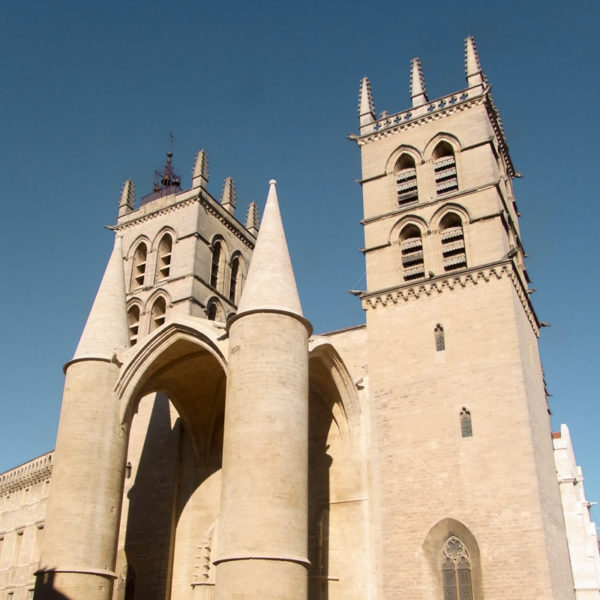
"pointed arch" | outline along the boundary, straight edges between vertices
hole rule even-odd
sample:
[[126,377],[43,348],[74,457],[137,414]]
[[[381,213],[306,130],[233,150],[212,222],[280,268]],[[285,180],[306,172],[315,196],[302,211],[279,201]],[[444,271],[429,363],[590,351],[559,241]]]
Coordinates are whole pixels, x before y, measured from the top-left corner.
[[132,265],[130,285],[130,290],[141,288],[144,286],[148,254],[148,243],[147,239],[142,239],[131,247],[135,248],[132,253]]
[[119,378],[115,386],[115,390],[120,401],[120,423],[129,423],[141,397],[164,388],[169,397],[173,402],[181,416],[191,421],[197,413],[198,407],[187,407],[179,404],[178,399],[182,394],[179,386],[188,383],[181,379],[169,379],[166,386],[161,385],[161,377],[177,363],[189,357],[202,356],[206,355],[213,366],[209,366],[205,376],[214,379],[216,368],[224,376],[227,366],[226,358],[228,341],[222,337],[223,330],[207,321],[191,317],[179,316],[169,322],[167,326],[154,332],[128,351],[125,357],[126,361],[121,368]]
[[465,237],[462,218],[459,213],[452,211],[447,211],[439,222],[439,234],[441,247],[442,261],[444,272],[453,271],[467,267],[467,261],[465,241]]
[[134,299],[129,304],[127,310],[127,317],[130,340],[131,345],[136,344],[139,338],[139,331],[141,319],[142,309],[140,301],[138,299]]
[[408,222],[400,229],[398,240],[399,240],[401,255],[401,265],[404,281],[411,281],[421,278],[425,276],[425,263],[424,259],[422,229],[413,222]]
[[229,254],[226,242],[220,234],[213,237],[210,248],[211,250],[211,257],[209,281],[211,287],[219,291],[223,291],[225,275],[225,267],[228,263],[228,256]]
[[171,274],[172,255],[174,240],[174,234],[171,229],[161,231],[156,237],[155,240],[157,255],[155,281],[162,281],[168,279]]
[[231,260],[229,290],[229,300],[232,304],[237,305],[242,289],[243,282],[246,274],[246,267],[242,256],[240,252],[234,252]]
[[447,539],[442,548],[441,555],[441,566],[444,592],[443,596],[444,600],[473,600],[471,569],[471,562],[468,550],[459,538],[454,535],[450,535]]
[[213,321],[224,322],[225,312],[223,306],[221,302],[217,297],[213,296],[207,303],[206,308],[206,315],[208,320]]
[[445,518],[436,523],[429,531],[425,537],[422,547],[423,567],[422,576],[423,597],[441,600],[482,600],[483,596],[480,550],[475,537],[468,527],[458,520],[451,518]]

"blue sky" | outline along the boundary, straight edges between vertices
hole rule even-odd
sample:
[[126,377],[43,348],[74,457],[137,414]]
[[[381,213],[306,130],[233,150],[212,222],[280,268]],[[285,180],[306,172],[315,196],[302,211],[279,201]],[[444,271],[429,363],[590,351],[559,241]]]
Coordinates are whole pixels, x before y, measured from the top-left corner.
[[100,3],[4,1],[0,7],[0,81],[4,120],[0,145],[3,185],[1,245],[5,277],[0,309],[4,318],[0,366],[3,394],[0,427],[0,472],[54,447],[63,383],[62,366],[72,355],[112,246],[111,234],[102,226],[114,224],[121,187],[126,178],[135,179],[137,198],[150,191],[154,169],[162,167],[170,130],[175,134],[174,163],[188,187],[195,154],[202,147],[208,152],[211,192],[218,197],[226,175],[236,179],[240,220],[251,200],[264,207],[269,178],[275,177],[304,311],[318,333],[364,321],[359,301],[345,291],[365,285],[362,247],[359,151],[345,136],[356,131],[358,82],[365,73],[371,78],[377,111],[397,112],[409,106],[409,59],[421,57],[430,99],[464,88],[463,41],[472,33],[504,123],[515,167],[525,175],[515,185],[529,274],[537,291],[532,297],[539,317],[553,326],[542,331],[541,346],[555,429],[563,422],[569,423],[590,500],[600,499],[597,374],[600,365],[594,336],[600,325],[596,308],[600,284],[597,265],[599,45],[596,30],[600,15],[598,2],[356,2],[104,2]]

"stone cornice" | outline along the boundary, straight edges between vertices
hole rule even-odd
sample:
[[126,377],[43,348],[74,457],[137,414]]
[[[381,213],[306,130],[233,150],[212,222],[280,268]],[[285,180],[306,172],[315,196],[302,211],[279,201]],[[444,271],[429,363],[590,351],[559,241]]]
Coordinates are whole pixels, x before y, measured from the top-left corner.
[[0,496],[6,495],[11,493],[50,479],[52,467],[53,452],[49,452],[20,466],[1,474],[0,477]]
[[250,249],[254,249],[255,239],[231,214],[223,209],[219,210],[220,205],[214,200],[201,193],[190,197],[188,197],[169,205],[119,224],[109,227],[115,231],[119,232],[149,221],[189,206],[195,203],[198,203],[217,219]]
[[517,271],[515,264],[510,260],[462,271],[451,276],[445,275],[408,285],[399,286],[369,293],[365,292],[361,297],[363,310],[376,309],[380,307],[385,307],[390,303],[394,304],[415,300],[424,295],[429,296],[454,291],[455,289],[489,282],[490,280],[508,277],[512,283],[535,334],[539,337],[539,329],[540,325],[527,292]]
[[483,103],[485,99],[485,92],[469,89],[436,100],[416,109],[409,109],[393,115],[387,115],[366,127],[367,131],[356,139],[359,146],[384,138],[404,130],[440,119],[459,111],[464,110]]

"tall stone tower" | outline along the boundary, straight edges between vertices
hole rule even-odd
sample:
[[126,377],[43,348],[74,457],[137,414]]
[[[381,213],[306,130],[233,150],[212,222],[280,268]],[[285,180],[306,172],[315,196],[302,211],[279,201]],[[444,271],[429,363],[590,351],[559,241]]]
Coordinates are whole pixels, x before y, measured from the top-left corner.
[[[430,102],[419,59],[411,61],[410,109],[376,118],[369,80],[361,81],[359,105],[360,134],[356,139],[361,151],[367,290],[361,295],[367,323],[369,376],[372,409],[372,497],[376,538],[381,540],[375,559],[381,598],[490,598],[503,597],[541,599],[572,597],[572,583],[552,453],[551,431],[537,340],[540,324],[531,304],[512,182],[515,175],[501,121],[480,63],[473,38],[468,37],[465,49],[467,88]],[[472,582],[462,579],[467,563],[472,572]],[[423,543],[423,528],[430,531]]]

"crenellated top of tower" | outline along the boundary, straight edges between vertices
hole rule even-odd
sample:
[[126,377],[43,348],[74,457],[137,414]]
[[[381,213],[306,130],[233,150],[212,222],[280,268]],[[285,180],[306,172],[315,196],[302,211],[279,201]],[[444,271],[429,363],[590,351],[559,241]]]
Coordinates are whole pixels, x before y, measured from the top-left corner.
[[477,50],[473,36],[468,36],[465,41],[465,72],[468,86],[454,93],[429,101],[421,63],[417,57],[411,60],[410,81],[411,108],[392,114],[387,111],[382,112],[380,118],[376,120],[372,97],[371,85],[366,76],[361,80],[359,100],[359,136],[351,136],[360,146],[414,125],[455,112],[458,107],[465,108],[473,103],[485,102],[488,109],[489,117],[498,139],[501,152],[505,160],[509,174],[514,176],[514,169],[509,154],[505,135],[500,116],[494,104],[491,94],[491,88],[482,70]]

